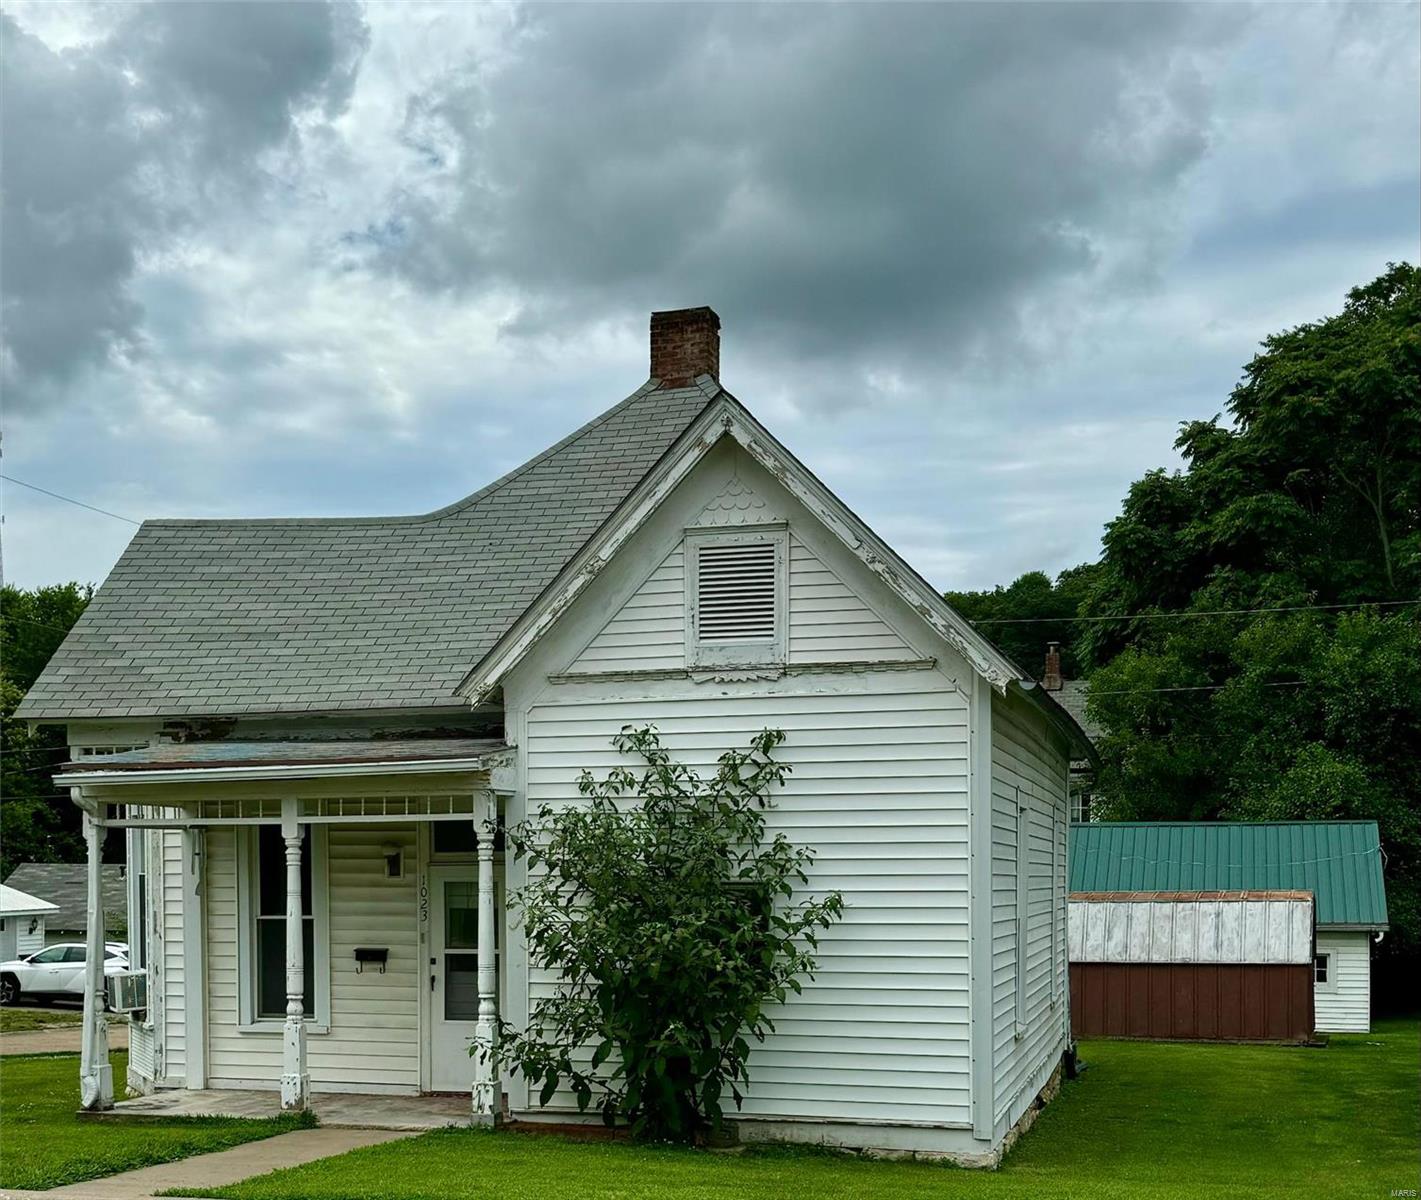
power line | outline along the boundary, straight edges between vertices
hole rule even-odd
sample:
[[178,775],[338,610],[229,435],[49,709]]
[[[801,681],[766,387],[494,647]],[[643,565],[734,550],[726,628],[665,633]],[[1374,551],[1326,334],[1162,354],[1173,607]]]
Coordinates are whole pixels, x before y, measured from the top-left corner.
[[0,475],[6,481],[48,496],[77,506],[139,527],[142,522],[110,511],[7,475]]
[[[1129,695],[1149,693],[1167,693],[1216,691],[1232,685],[1226,684],[1213,685],[1176,686],[1143,688],[1131,688],[1104,690],[1089,689],[1089,696],[1114,695]],[[1296,681],[1273,681],[1263,682],[1258,686],[1271,687],[1293,687],[1306,686],[1309,681],[1300,680]]]
[[6,621],[26,624],[38,628],[49,630],[67,635],[72,627],[59,627],[25,618],[18,617],[0,613],[0,624]]
[[1227,615],[1243,615],[1247,614],[1421,605],[1421,599],[1359,602],[1190,611],[1143,612],[1116,616],[1102,616],[1098,615],[1024,618],[991,618],[969,619],[970,624],[1020,624],[1037,623],[1066,624],[1081,622],[1125,621],[1162,618],[1188,618]]

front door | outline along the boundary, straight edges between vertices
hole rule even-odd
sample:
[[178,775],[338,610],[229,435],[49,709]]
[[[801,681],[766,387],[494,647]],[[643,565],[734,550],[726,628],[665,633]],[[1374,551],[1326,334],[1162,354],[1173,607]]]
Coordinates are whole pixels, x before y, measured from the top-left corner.
[[[430,913],[429,972],[431,1031],[430,1062],[430,1091],[469,1091],[472,1085],[474,1068],[469,1050],[474,1037],[478,1008],[477,958],[478,941],[478,896],[476,864],[430,868]],[[501,877],[495,876],[495,942],[501,914]]]

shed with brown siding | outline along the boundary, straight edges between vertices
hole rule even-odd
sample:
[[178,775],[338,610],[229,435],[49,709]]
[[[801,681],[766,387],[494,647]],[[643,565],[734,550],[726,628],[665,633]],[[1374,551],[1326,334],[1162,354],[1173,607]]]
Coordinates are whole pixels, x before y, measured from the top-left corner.
[[1307,1041],[1313,1034],[1314,903],[1312,893],[1300,891],[1074,893],[1070,896],[1068,937],[1073,1035],[1184,1040]]

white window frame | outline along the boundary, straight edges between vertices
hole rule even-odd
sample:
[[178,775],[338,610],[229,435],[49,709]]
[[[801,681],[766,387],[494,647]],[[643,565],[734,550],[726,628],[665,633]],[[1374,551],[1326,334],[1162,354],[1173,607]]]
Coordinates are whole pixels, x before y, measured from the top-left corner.
[[[749,526],[739,526],[732,530],[687,530],[684,537],[685,567],[685,638],[687,667],[695,668],[782,666],[786,662],[788,639],[788,527],[783,521]],[[722,642],[702,641],[699,630],[699,552],[702,547],[771,544],[775,551],[774,635],[772,639],[752,642]]]
[[[285,1024],[281,1018],[257,1017],[256,1012],[256,913],[258,889],[258,862],[259,826],[237,828],[238,970],[239,1001],[238,1032],[280,1034]],[[302,826],[309,831],[312,861],[313,962],[304,963],[305,972],[312,976],[315,1012],[304,1014],[307,1033],[328,1034],[330,1026],[329,888],[327,828],[322,823]]]
[[1070,822],[1078,824],[1083,823],[1088,823],[1092,820],[1091,813],[1093,794],[1089,789],[1077,789],[1070,792]]
[[[1315,991],[1328,992],[1334,991],[1336,987],[1336,972],[1335,955],[1330,951],[1315,951],[1313,961],[1313,981]],[[1323,968],[1326,978],[1318,981],[1317,974],[1318,960],[1323,960]]]

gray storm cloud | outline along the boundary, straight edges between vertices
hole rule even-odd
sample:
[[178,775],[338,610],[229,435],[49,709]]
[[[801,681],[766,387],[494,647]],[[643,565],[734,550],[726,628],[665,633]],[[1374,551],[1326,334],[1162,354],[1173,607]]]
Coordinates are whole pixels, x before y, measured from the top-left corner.
[[572,6],[531,10],[504,66],[455,71],[410,103],[404,138],[433,165],[420,191],[398,190],[368,242],[378,262],[423,286],[461,291],[502,284],[523,297],[522,330],[563,327],[588,316],[703,298],[736,313],[743,330],[793,353],[837,358],[881,351],[938,353],[998,340],[1015,325],[1018,301],[1046,282],[1112,267],[1127,271],[1171,225],[1170,195],[1208,146],[1210,114],[1192,57],[1228,36],[1243,20],[1241,13],[1167,5],[1106,5],[826,7]]
[[292,138],[303,113],[336,114],[349,96],[366,37],[358,12],[324,3],[260,4],[218,3],[129,6],[102,39],[80,47],[55,52],[8,15],[0,16],[0,111],[5,197],[0,243],[4,266],[4,366],[8,407],[24,410],[63,400],[67,383],[115,353],[140,353],[144,337],[143,312],[129,288],[138,264],[223,205],[240,203],[245,192],[264,183],[260,156]]
[[[1178,421],[1215,414],[1262,336],[1336,309],[1349,287],[1418,252],[1421,35],[1417,4],[464,4],[222,3],[74,4],[8,0],[0,20],[0,287],[7,472],[127,515],[262,515],[422,510],[474,489],[613,402],[643,377],[647,310],[709,302],[724,318],[726,382],[834,488],[942,586],[979,586],[1088,559],[1130,480],[1171,458]],[[6,493],[6,577],[102,579],[131,527],[34,494]]]

